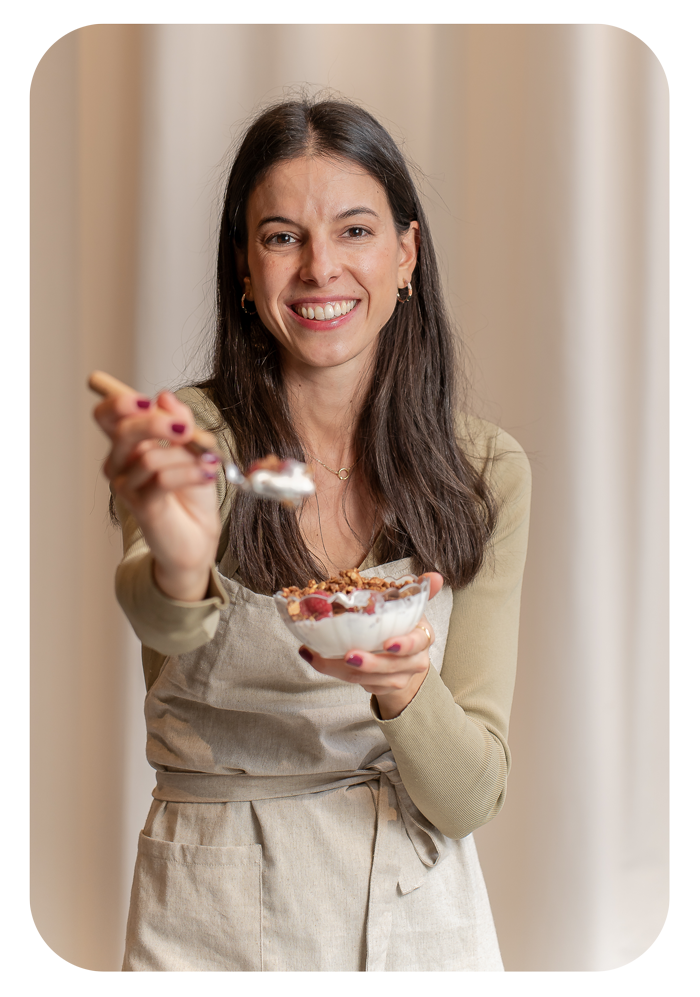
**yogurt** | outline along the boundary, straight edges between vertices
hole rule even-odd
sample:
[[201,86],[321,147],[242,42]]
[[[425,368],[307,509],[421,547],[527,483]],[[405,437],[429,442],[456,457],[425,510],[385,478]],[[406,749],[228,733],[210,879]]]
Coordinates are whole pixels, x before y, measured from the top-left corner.
[[[275,593],[274,600],[281,617],[290,631],[300,642],[325,658],[342,658],[349,650],[362,650],[381,653],[386,639],[402,636],[410,632],[422,618],[429,597],[430,582],[427,577],[420,581],[414,576],[404,576],[399,579],[388,579],[392,586],[411,582],[411,594],[400,596],[401,589],[393,587],[381,592],[364,589],[358,589],[348,594],[338,592],[332,596],[321,592],[303,598],[322,598],[332,605],[336,603],[350,611],[319,619],[290,617],[288,609],[288,599],[281,592]],[[370,612],[362,611],[369,604]]]

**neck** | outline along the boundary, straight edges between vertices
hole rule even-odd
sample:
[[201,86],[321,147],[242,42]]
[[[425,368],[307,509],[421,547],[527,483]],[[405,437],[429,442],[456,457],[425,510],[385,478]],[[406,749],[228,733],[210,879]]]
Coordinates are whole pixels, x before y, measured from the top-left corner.
[[295,363],[293,358],[284,365],[284,377],[293,421],[308,452],[334,469],[349,465],[356,460],[353,444],[358,417],[367,393],[368,379],[367,363],[349,369],[352,365],[346,364],[328,368],[317,368]]

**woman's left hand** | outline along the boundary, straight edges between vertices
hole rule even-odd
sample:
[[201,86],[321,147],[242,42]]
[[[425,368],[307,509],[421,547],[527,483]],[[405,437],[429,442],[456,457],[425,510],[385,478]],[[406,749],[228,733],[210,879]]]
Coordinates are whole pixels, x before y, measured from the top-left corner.
[[[349,650],[343,659],[325,659],[304,646],[299,649],[300,655],[318,671],[350,683],[361,685],[366,691],[375,695],[382,720],[392,719],[399,715],[415,696],[427,675],[430,665],[428,650],[436,636],[424,615],[414,629],[403,637],[391,638],[384,642],[385,653],[372,653],[361,650]],[[439,592],[443,584],[442,575],[431,571],[422,577],[430,577],[430,600]]]

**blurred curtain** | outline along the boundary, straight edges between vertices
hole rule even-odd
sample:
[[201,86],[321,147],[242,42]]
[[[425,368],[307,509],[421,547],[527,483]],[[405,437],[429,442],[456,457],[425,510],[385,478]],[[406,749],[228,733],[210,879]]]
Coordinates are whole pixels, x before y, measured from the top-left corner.
[[257,108],[298,84],[332,88],[375,112],[416,164],[452,310],[466,346],[476,409],[515,435],[532,458],[534,477],[533,514],[523,599],[519,668],[510,739],[514,760],[504,812],[476,834],[507,970],[600,970],[620,966],[644,952],[662,928],[667,901],[667,425],[668,95],[664,73],[651,50],[628,32],[605,26],[332,25],[95,25],[63,37],[43,56],[32,86],[32,581],[32,910],[43,939],[63,958],[89,969],[118,970],[137,834],[146,814],[153,778],[144,758],[143,691],[138,648],[114,601],[112,579],[121,544],[106,515],[107,489],[98,469],[105,447],[91,421],[85,377],[94,366],[109,370],[146,392],[183,383],[204,368],[211,324],[217,207],[230,143]]

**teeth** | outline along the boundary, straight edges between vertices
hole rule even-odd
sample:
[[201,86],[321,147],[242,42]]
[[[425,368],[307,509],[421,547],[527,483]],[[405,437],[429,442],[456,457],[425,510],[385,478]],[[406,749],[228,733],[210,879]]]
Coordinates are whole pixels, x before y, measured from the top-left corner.
[[307,319],[324,320],[328,320],[346,314],[354,308],[357,303],[356,299],[340,301],[323,305],[308,306],[295,306],[295,310],[303,317]]

